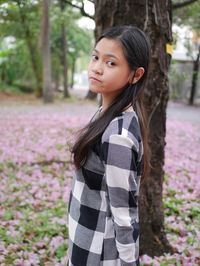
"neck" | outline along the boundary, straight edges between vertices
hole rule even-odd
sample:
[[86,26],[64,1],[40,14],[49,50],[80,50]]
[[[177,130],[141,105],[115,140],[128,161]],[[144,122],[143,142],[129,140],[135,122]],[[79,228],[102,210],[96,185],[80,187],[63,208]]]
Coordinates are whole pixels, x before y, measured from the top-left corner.
[[[105,95],[102,94],[102,105],[101,112],[105,111],[109,106],[111,103],[113,99],[109,97],[108,96],[107,94],[105,98]],[[134,110],[132,106],[130,105],[128,106],[121,111],[125,112],[132,112]]]
[[113,101],[118,95],[119,93],[120,95],[120,91],[116,93],[110,92],[112,93],[102,93],[102,109],[103,111],[107,109],[111,104]]
[[111,103],[113,99],[108,96],[110,95],[106,95],[106,96],[102,94],[102,111],[104,111],[108,108]]

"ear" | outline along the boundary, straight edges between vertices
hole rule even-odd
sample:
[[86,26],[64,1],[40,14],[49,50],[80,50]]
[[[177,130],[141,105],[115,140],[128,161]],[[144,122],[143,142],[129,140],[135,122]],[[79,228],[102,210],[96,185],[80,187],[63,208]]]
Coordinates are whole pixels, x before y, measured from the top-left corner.
[[130,83],[134,84],[140,80],[140,79],[143,75],[145,71],[143,67],[138,67],[140,68],[137,68],[133,74],[131,79],[130,82]]

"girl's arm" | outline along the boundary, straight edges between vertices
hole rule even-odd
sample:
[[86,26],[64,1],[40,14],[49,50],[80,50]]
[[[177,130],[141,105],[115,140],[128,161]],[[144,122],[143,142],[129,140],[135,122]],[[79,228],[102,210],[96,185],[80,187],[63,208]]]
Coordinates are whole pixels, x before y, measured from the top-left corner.
[[112,213],[116,238],[116,244],[121,262],[121,265],[131,266],[138,265],[137,263],[139,256],[139,231],[138,208],[138,200],[137,202],[139,187],[139,178],[137,175],[137,167],[138,149],[139,145],[137,140],[134,141],[128,137],[116,134],[110,136],[108,141],[103,143],[103,152],[105,163],[105,172],[111,211]]

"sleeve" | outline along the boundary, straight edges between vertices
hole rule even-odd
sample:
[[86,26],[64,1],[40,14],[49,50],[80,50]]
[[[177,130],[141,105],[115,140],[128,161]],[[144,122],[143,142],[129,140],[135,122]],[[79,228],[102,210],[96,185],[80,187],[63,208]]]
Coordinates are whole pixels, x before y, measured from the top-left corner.
[[105,176],[108,190],[108,194],[113,221],[114,222],[115,238],[117,248],[122,266],[133,266],[138,265],[139,255],[139,230],[138,207],[139,179],[138,181],[137,171],[138,143],[127,137],[118,134],[109,136],[109,140],[103,143],[103,153],[105,164]]

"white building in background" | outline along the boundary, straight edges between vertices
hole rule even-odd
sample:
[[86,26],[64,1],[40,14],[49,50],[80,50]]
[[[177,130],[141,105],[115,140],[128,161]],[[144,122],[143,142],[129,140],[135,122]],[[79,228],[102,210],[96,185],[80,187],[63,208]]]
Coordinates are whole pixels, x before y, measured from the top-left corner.
[[[172,54],[172,62],[170,68],[170,73],[169,77],[170,89],[171,97],[175,99],[179,99],[187,101],[189,99],[192,82],[193,68],[193,64],[197,57],[198,47],[200,43],[200,39],[196,37],[194,32],[188,27],[184,26],[180,27],[174,24],[172,28],[174,39],[174,50]],[[197,89],[195,97],[197,101],[200,96],[200,75],[198,75]]]
[[[195,38],[194,33],[190,28],[191,27],[183,26],[181,27],[174,24],[172,27],[173,34],[175,39],[174,50],[172,56],[172,58],[176,60],[191,61],[195,60],[196,56],[197,58],[198,46],[197,48],[198,44],[196,39],[196,43],[194,42]],[[187,47],[190,47],[190,51],[188,51]]]

